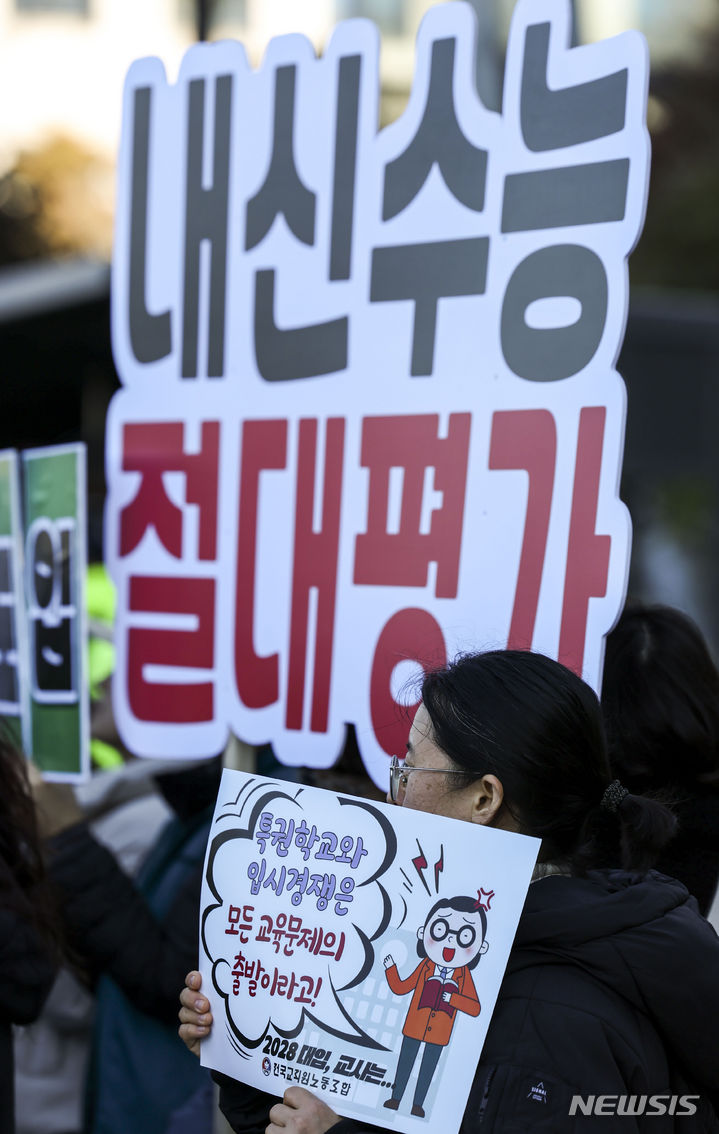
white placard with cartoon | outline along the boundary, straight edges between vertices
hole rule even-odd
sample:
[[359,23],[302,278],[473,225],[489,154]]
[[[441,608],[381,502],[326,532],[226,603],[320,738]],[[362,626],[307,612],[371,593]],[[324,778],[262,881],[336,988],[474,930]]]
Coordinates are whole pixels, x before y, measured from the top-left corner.
[[202,1044],[202,1063],[279,1097],[293,1083],[313,1091],[340,1114],[402,1131],[433,1130],[432,1115],[440,1116],[443,1133],[457,1131],[503,975],[539,847],[537,839],[225,769],[209,839],[202,895],[200,966],[215,1020],[211,1037]]

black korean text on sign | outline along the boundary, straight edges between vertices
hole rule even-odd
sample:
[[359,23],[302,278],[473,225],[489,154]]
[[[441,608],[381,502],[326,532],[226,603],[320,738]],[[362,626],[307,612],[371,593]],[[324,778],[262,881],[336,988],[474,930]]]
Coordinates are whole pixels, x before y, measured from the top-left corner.
[[[296,67],[286,66],[277,68],[275,77],[273,151],[265,181],[256,195],[246,205],[246,249],[251,250],[265,238],[277,215],[283,215],[294,237],[310,247],[315,241],[316,217],[316,195],[302,183],[295,165],[293,150],[295,107]],[[349,320],[344,317],[304,327],[281,330],[275,320],[276,268],[257,270],[255,278],[255,304],[254,335],[257,366],[263,378],[272,381],[306,378],[344,370],[347,366]],[[346,246],[336,265],[336,271],[346,270],[342,262],[347,260],[346,235],[342,214],[336,216],[337,239]],[[342,174],[352,163],[343,151],[338,179],[343,190],[339,198],[346,215],[348,199]]]
[[[214,80],[194,79],[187,86],[186,119],[187,152],[185,174],[181,377],[197,378],[204,361],[209,378],[224,375],[227,295],[227,235],[231,200],[230,169],[233,122],[233,76],[220,74]],[[154,363],[169,355],[173,348],[171,310],[151,313],[147,302],[148,226],[152,151],[158,140],[152,130],[161,122],[151,87],[140,87],[133,92],[132,171],[130,194],[128,321],[131,350],[140,364]],[[316,194],[301,182],[294,160],[293,147],[297,67],[284,65],[276,70],[272,159],[262,188],[246,204],[246,250],[251,250],[265,239],[277,215],[283,215],[294,238],[311,247],[316,239]],[[259,372],[268,381],[294,379],[343,370],[347,365],[348,318],[281,330],[275,319],[278,270],[268,267],[255,272],[255,344]],[[361,55],[339,58],[332,199],[329,279],[350,279],[355,195]],[[209,247],[210,262],[206,361],[198,358],[199,341],[201,250],[203,243]],[[207,134],[211,134],[211,178],[206,176],[203,157]]]
[[[423,187],[434,165],[438,166],[447,187],[456,199],[473,211],[480,212],[484,209],[487,168],[487,152],[471,144],[461,132],[454,105],[455,39],[443,39],[435,42],[432,47],[430,84],[422,122],[409,148],[388,164],[385,171],[383,205],[383,220],[390,220],[409,206]],[[433,372],[437,309],[440,298],[479,295],[485,292],[489,243],[488,236],[456,240],[378,247],[373,252],[370,300],[374,302],[414,300],[415,308],[411,368],[412,376],[429,376]]]
[[372,302],[414,300],[415,308],[411,369],[412,376],[429,376],[433,371],[437,308],[440,298],[481,294],[485,291],[489,238],[481,237],[460,240],[438,241],[406,246],[389,246],[375,249],[372,260],[372,280],[370,298]]
[[423,186],[434,164],[438,166],[447,187],[456,199],[472,210],[480,212],[484,209],[487,166],[487,152],[471,144],[464,136],[458,122],[454,104],[454,83],[456,44],[454,39],[437,40],[432,47],[430,84],[423,119],[414,140],[406,151],[387,165],[385,172],[383,206],[383,220],[390,220],[410,205]]
[[621,130],[625,121],[628,74],[625,70],[565,89],[551,90],[547,82],[547,77],[551,32],[551,25],[547,22],[528,26],[526,30],[524,64],[521,86],[521,123],[524,140],[529,149],[535,152],[551,151],[606,137]]
[[155,362],[170,354],[172,347],[171,316],[170,310],[155,314],[148,312],[146,296],[148,226],[149,169],[151,130],[152,88],[142,87],[134,92],[132,148],[133,154],[130,202],[129,281],[128,291],[130,344],[135,357],[139,363]]
[[73,644],[76,633],[77,611],[72,599],[71,591],[74,520],[70,518],[64,521],[36,520],[27,532],[26,555],[29,603],[28,608],[32,646],[31,651],[32,683],[33,695],[38,701],[64,703],[77,700],[77,676],[73,671]]
[[359,98],[362,62],[361,55],[342,57],[339,62],[332,213],[331,249],[329,274],[331,280],[348,280],[351,275],[352,247],[358,136]]
[[[188,87],[187,127],[187,160],[185,172],[185,207],[182,363],[181,373],[184,378],[197,378],[200,296],[200,248],[205,241],[210,247],[210,260],[207,373],[211,378],[223,376],[224,364],[231,112],[233,80],[230,75],[216,77],[214,84],[214,126],[209,126],[207,82],[202,79],[193,80]],[[172,349],[171,311],[153,314],[147,308],[146,293],[152,104],[152,89],[147,87],[135,90],[133,109],[133,157],[130,214],[129,281],[128,292],[130,341],[135,358],[141,363],[155,362],[170,354]],[[206,130],[212,132],[212,182],[207,188],[203,183],[203,154]]]
[[[585,368],[595,355],[604,333],[608,299],[608,284],[605,267],[595,252],[581,244],[550,245],[529,254],[516,268],[506,288],[501,317],[501,341],[505,360],[516,375],[531,381],[553,381],[567,378]],[[528,26],[525,37],[520,109],[522,135],[529,150],[546,155],[620,132],[624,126],[628,75],[626,70],[559,90],[550,89],[547,80],[551,27],[549,23]],[[581,226],[621,221],[625,216],[630,160],[623,158],[595,163],[580,163],[508,175],[505,180],[501,230],[508,234],[572,226]],[[539,299],[571,297],[581,304],[581,318],[566,326],[549,328],[530,327],[525,319],[528,306]]]
[[195,378],[198,373],[198,341],[200,298],[200,248],[203,243],[209,244],[211,257],[209,301],[207,375],[212,378],[221,377],[224,372],[224,359],[229,191],[229,178],[232,89],[233,81],[230,75],[218,76],[214,85],[214,125],[212,151],[213,159],[212,184],[208,187],[203,186],[203,161],[204,135],[207,128],[207,82],[199,78],[189,83],[189,101],[186,188],[182,371],[183,378]]

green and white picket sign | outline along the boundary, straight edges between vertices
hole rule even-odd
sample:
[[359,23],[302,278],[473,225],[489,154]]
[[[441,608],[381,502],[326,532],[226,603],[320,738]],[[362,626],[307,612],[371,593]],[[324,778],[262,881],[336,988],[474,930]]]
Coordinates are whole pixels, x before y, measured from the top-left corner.
[[86,446],[77,444],[29,450],[22,454],[25,546],[25,593],[29,646],[30,730],[28,750],[48,780],[79,780],[89,776],[89,695],[86,668],[87,633],[84,589],[87,560],[86,541]]
[[20,510],[18,453],[13,450],[0,451],[0,714],[16,744],[26,746],[29,734],[28,667],[27,641],[23,587],[23,533]]

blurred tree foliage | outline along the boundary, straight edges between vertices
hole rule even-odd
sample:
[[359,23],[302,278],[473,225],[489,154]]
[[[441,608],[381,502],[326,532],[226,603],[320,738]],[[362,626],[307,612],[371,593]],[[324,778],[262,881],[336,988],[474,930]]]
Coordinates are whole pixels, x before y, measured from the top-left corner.
[[643,234],[631,260],[631,279],[633,285],[719,290],[719,3],[714,24],[703,32],[694,57],[656,72],[651,78],[649,123],[652,131],[652,169],[646,223]]
[[114,174],[110,162],[68,136],[56,135],[34,150],[22,152],[13,167],[0,178],[0,265],[26,260],[67,255],[95,255],[109,258],[112,235],[112,198]]
[[[703,32],[694,57],[652,73],[649,123],[652,134],[652,171],[646,225],[631,261],[632,285],[719,290],[719,0],[713,27]],[[36,149],[20,154],[13,168],[0,178],[0,264],[67,254],[97,255],[109,258],[111,248],[113,171],[109,162],[69,137],[57,135]],[[406,92],[392,91],[383,98],[383,124],[397,116],[406,101]],[[204,0],[208,8],[215,0]]]

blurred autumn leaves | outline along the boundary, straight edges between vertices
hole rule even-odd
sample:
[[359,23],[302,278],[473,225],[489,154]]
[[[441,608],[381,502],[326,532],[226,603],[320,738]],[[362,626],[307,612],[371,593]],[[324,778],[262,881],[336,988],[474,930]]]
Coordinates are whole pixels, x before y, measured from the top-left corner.
[[20,153],[13,167],[0,178],[0,265],[38,258],[80,255],[109,259],[111,251],[114,172],[111,162],[68,136],[55,135],[38,148]]
[[649,121],[652,138],[652,168],[646,224],[638,246],[631,259],[631,279],[633,285],[719,291],[719,8],[717,4],[717,18],[714,28],[705,32],[692,61],[657,72],[652,76]]
[[[714,29],[703,33],[692,59],[652,73],[649,114],[653,153],[651,184],[645,230],[631,261],[631,284],[644,286],[719,290],[719,2]],[[20,154],[13,167],[0,178],[0,265],[31,259],[75,255],[109,258],[111,253],[114,174],[111,162],[70,137],[56,135],[37,148]],[[402,111],[405,100],[403,92],[384,111],[383,120]]]

